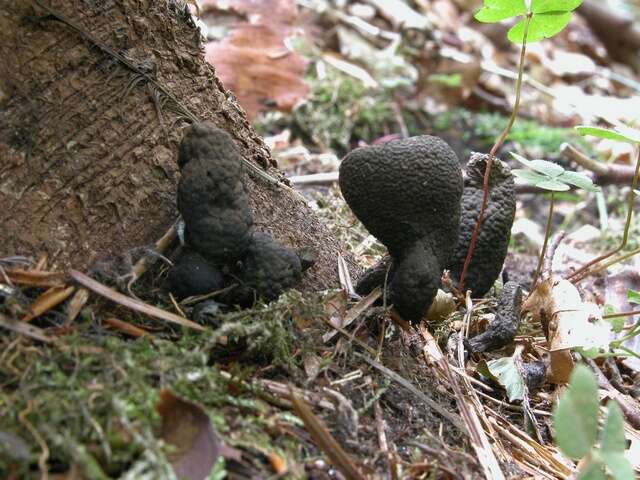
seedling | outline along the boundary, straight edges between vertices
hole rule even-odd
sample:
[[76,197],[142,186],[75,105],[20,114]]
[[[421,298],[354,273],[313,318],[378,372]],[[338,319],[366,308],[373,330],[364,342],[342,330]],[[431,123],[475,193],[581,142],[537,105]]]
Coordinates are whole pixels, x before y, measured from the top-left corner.
[[529,168],[527,169],[515,169],[511,172],[516,176],[524,180],[531,185],[550,192],[550,203],[543,246],[541,250],[537,268],[532,283],[532,290],[535,285],[540,274],[550,235],[555,196],[555,192],[568,191],[572,186],[580,188],[590,192],[597,192],[601,189],[594,185],[590,178],[583,173],[565,170],[563,167],[555,163],[543,160],[529,160],[515,153],[510,153],[516,160]]
[[489,182],[493,158],[506,139],[516,119],[520,102],[526,45],[555,35],[564,29],[571,19],[573,11],[581,4],[583,0],[484,0],[484,6],[476,13],[475,17],[478,21],[486,23],[496,23],[510,18],[517,17],[522,19],[508,32],[508,39],[512,42],[521,45],[514,105],[509,122],[490,151],[484,177],[484,191],[481,209],[473,232],[464,266],[460,278],[460,289],[464,290],[464,280],[471,261],[481,226],[483,222],[489,196]]
[[598,433],[598,421],[599,405],[598,388],[595,376],[586,366],[578,365],[572,373],[568,391],[559,401],[554,412],[554,424],[556,432],[556,442],[563,453],[574,460],[581,460],[577,479],[600,479],[613,478],[617,480],[629,480],[635,478],[632,466],[624,456],[626,441],[624,434],[624,420],[621,409],[615,401],[609,401],[603,428]]
[[635,145],[637,150],[637,157],[635,170],[628,199],[627,216],[622,241],[619,246],[587,263],[573,273],[568,279],[575,283],[590,275],[601,271],[640,252],[640,248],[628,253],[628,254],[618,257],[596,268],[589,270],[593,265],[597,264],[623,250],[626,246],[628,241],[635,198],[638,193],[637,187],[640,168],[640,130],[635,129],[624,125],[618,125],[613,130],[598,127],[588,126],[579,126],[575,128],[581,135],[589,135],[604,139],[627,142]]

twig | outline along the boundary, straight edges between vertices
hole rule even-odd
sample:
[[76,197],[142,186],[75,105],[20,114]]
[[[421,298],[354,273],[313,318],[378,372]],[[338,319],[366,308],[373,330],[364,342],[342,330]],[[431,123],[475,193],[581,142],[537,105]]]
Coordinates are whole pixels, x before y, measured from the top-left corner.
[[206,331],[206,328],[198,324],[187,319],[161,309],[147,304],[139,300],[133,299],[110,288],[100,283],[88,276],[78,271],[71,269],[68,274],[78,283],[98,294],[114,302],[136,311],[173,323],[200,331]]
[[0,327],[7,329],[26,336],[45,343],[54,343],[56,340],[47,334],[42,329],[18,320],[14,320],[0,313]]
[[635,170],[633,166],[613,164],[609,164],[592,159],[575,146],[568,143],[563,143],[560,148],[560,151],[565,157],[594,174],[593,182],[601,186],[613,184],[628,184],[634,179]]
[[429,407],[448,420],[463,433],[469,435],[463,424],[459,416],[445,409],[431,398],[421,391],[410,382],[395,372],[369,357],[361,353],[355,352],[355,355],[360,357],[370,365],[388,377],[408,390]]
[[559,246],[566,235],[566,231],[559,231],[553,239],[546,255],[542,272],[542,278],[546,279],[550,277],[552,273],[552,266],[555,255]]
[[359,472],[349,455],[344,450],[318,418],[311,410],[304,400],[298,397],[292,388],[290,390],[290,397],[294,410],[303,422],[306,428],[316,443],[329,458],[332,462],[348,480],[364,480],[364,476]]
[[380,450],[385,457],[389,471],[389,477],[393,480],[397,479],[397,471],[396,466],[389,448],[385,431],[385,424],[383,416],[383,413],[378,400],[374,401],[374,409],[376,424],[376,429],[378,438],[378,442]]

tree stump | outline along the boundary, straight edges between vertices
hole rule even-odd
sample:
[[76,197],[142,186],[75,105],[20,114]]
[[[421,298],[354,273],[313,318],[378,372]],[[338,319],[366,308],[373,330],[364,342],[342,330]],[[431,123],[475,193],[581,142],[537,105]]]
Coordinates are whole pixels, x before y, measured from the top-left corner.
[[[303,289],[317,289],[337,285],[337,257],[342,247],[299,196],[287,186],[263,140],[255,133],[233,95],[222,86],[212,66],[205,61],[199,32],[182,2],[169,0],[52,0],[22,1],[0,0],[0,205],[0,257],[46,253],[57,267],[85,268],[97,260],[153,244],[178,219],[175,196],[178,179],[177,148],[184,128],[193,120],[211,121],[231,134],[244,157],[255,168],[245,168],[245,181],[257,227],[293,248],[310,247],[316,252],[316,265],[305,274]],[[267,180],[256,169],[278,179],[276,184]]]

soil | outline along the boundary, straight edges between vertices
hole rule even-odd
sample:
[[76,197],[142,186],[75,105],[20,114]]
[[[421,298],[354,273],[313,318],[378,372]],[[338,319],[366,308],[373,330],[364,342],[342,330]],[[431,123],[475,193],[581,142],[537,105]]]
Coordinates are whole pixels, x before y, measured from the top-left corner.
[[[86,0],[54,1],[49,5],[90,35],[91,39],[28,2],[0,1],[0,158],[0,202],[5,206],[0,213],[0,256],[47,254],[55,267],[85,268],[101,258],[138,250],[155,242],[176,221],[177,146],[190,119],[185,110],[201,120],[209,120],[230,133],[240,149],[243,157],[281,181],[275,186],[253,172],[246,175],[246,187],[257,226],[293,248],[310,247],[316,251],[317,263],[303,278],[304,289],[321,289],[337,285],[336,257],[342,246],[319,221],[298,195],[287,189],[263,140],[254,132],[241,108],[217,78],[214,70],[204,59],[200,36],[180,2],[117,0],[99,2]],[[138,74],[113,55],[118,54],[148,76]],[[159,84],[183,107],[159,91]]]

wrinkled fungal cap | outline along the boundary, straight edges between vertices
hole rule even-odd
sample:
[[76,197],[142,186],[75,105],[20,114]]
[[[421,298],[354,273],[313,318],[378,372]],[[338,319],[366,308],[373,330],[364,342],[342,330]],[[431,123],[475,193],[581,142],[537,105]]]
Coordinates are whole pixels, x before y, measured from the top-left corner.
[[[484,219],[465,280],[465,289],[470,289],[474,297],[484,296],[491,288],[501,272],[507,252],[516,207],[515,188],[513,177],[507,164],[495,158],[492,163],[490,179],[490,194]],[[454,253],[447,266],[454,281],[458,282],[461,274],[483,199],[483,182],[488,154],[473,153],[467,165],[462,198],[462,208],[460,220],[460,231]]]
[[349,153],[343,160],[340,167],[339,182],[342,193],[350,207],[369,232],[384,244],[393,256],[398,256],[418,239],[429,238],[441,261],[451,252],[457,235],[460,195],[462,191],[462,177],[459,161],[454,151],[441,139],[433,136],[419,136],[389,142],[385,144],[359,148]]
[[[462,175],[459,161],[453,150],[440,138],[429,136],[420,136],[390,142],[383,145],[365,147],[354,150],[344,158],[340,167],[339,183],[344,197],[356,216],[370,232],[388,248],[394,266],[388,277],[389,298],[403,318],[416,323],[426,313],[436,293],[444,267],[452,254],[457,240],[462,184]],[[383,271],[378,271],[367,279],[368,283],[387,274]]]
[[302,270],[300,258],[293,250],[275,241],[270,235],[260,232],[254,232],[245,256],[239,264],[239,269],[233,276],[241,283],[222,298],[223,302],[245,306],[249,306],[253,304],[256,298],[261,297],[268,301],[276,299],[281,293],[295,286],[301,280]]
[[190,126],[180,146],[179,161],[182,171],[182,175],[178,188],[178,208],[184,220],[187,244],[214,264],[227,264],[241,258],[248,247],[251,234],[252,218],[242,180],[242,159],[232,139],[227,133],[210,123],[202,123]]

